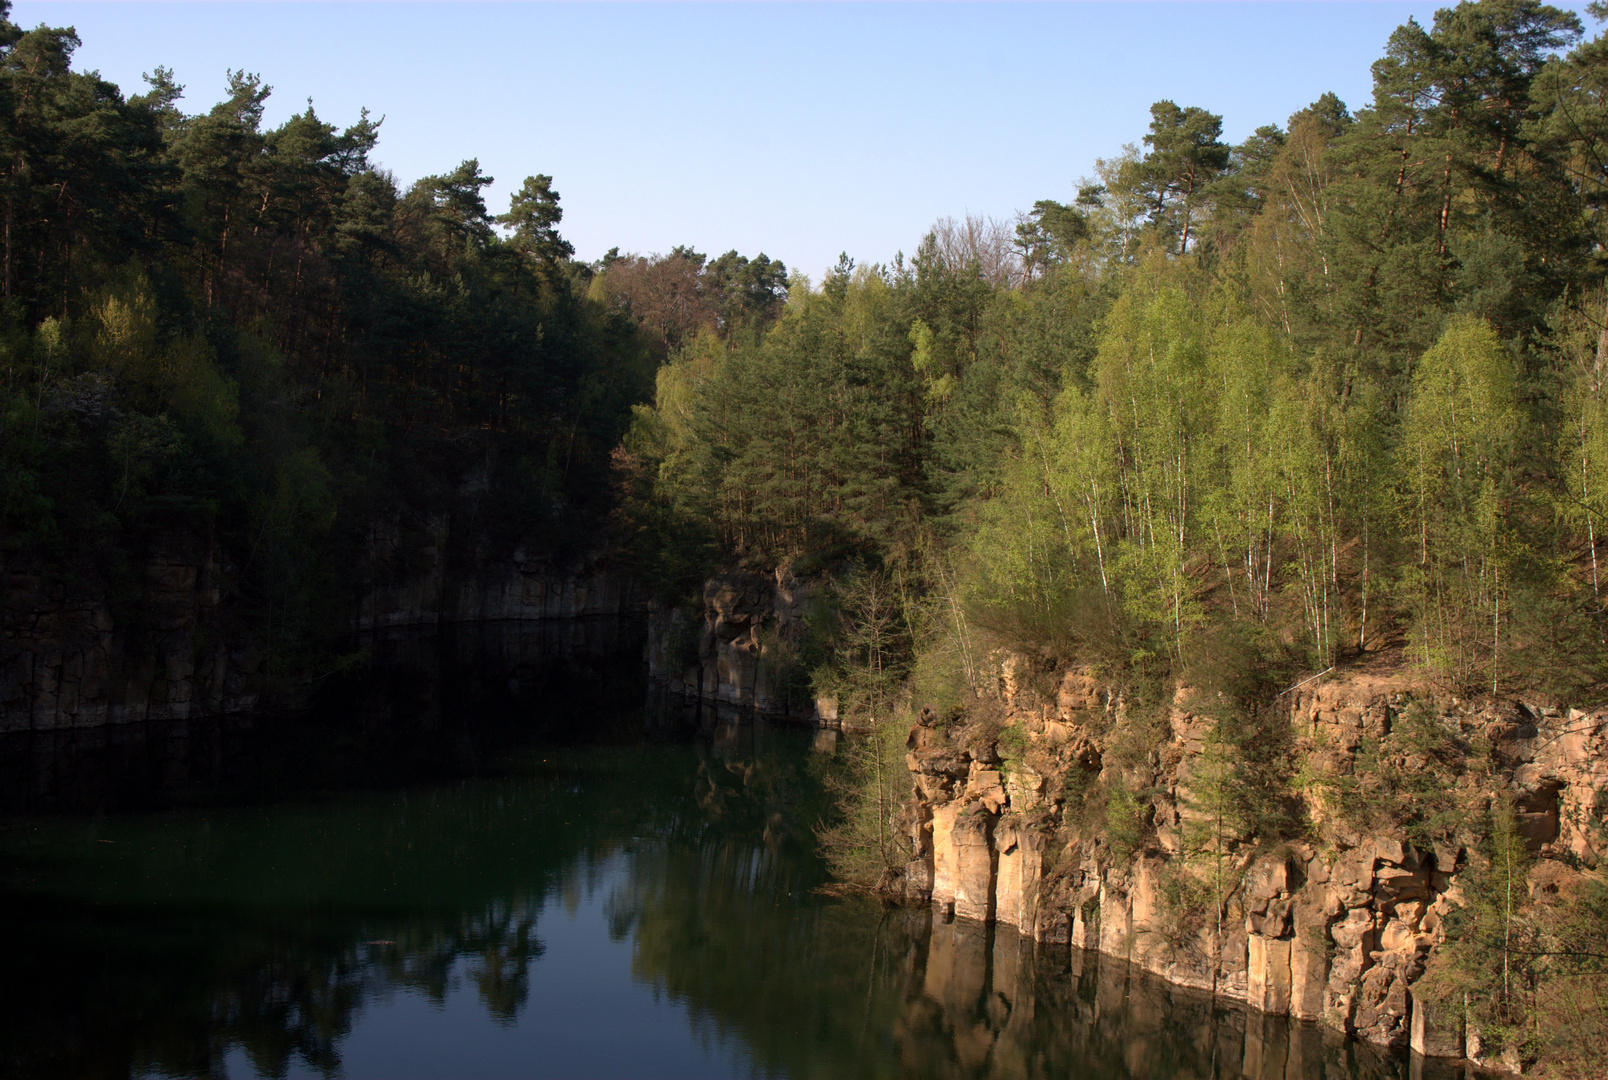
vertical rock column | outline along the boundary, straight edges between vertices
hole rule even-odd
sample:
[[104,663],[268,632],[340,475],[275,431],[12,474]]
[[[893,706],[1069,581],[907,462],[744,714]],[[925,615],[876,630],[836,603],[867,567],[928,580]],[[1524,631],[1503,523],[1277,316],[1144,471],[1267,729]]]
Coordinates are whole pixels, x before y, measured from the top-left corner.
[[995,819],[976,804],[963,804],[956,801],[933,810],[932,830],[934,863],[932,900],[940,906],[952,906],[955,916],[991,922],[995,914],[996,860],[993,841]]

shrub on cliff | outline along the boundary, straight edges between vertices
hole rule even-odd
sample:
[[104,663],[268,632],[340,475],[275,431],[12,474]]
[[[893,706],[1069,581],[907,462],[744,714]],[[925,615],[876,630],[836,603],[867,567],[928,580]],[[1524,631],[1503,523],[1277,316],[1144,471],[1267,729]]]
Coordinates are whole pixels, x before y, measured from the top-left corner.
[[902,826],[909,786],[904,759],[904,726],[889,716],[868,729],[851,735],[842,743],[835,762],[826,775],[827,788],[833,803],[832,815],[817,828],[816,837],[836,880],[852,888],[894,894],[903,891],[902,875],[913,854],[910,838]]
[[1426,702],[1414,699],[1396,714],[1387,735],[1364,734],[1349,772],[1330,780],[1338,818],[1358,836],[1399,831],[1416,844],[1427,849],[1451,841],[1477,820],[1487,793],[1477,777],[1471,785],[1463,781],[1471,770],[1488,774],[1490,748],[1449,726]]
[[916,616],[908,607],[911,597],[898,569],[858,568],[830,583],[831,600],[822,630],[831,660],[813,672],[814,693],[837,698],[839,718],[847,734],[840,768],[831,778],[837,818],[821,828],[818,835],[828,859],[839,879],[863,888],[893,889],[910,856],[910,841],[897,823],[907,789],[903,731],[908,727],[909,710],[898,706],[896,695],[909,668],[912,630]]
[[1434,999],[1462,1002],[1468,1023],[1494,1058],[1504,1052],[1533,1062],[1541,1040],[1540,1017],[1534,1006],[1546,967],[1540,922],[1530,901],[1527,873],[1532,863],[1509,798],[1494,800],[1483,825],[1483,838],[1460,882],[1462,902],[1446,915],[1447,940],[1421,985],[1422,992]]
[[1544,941],[1552,955],[1547,958],[1547,970],[1536,995],[1535,1012],[1562,1022],[1541,1025],[1544,1057],[1556,1061],[1551,1071],[1560,1076],[1584,1078],[1608,1075],[1608,883],[1600,871],[1574,883],[1569,892],[1547,908],[1543,916]]

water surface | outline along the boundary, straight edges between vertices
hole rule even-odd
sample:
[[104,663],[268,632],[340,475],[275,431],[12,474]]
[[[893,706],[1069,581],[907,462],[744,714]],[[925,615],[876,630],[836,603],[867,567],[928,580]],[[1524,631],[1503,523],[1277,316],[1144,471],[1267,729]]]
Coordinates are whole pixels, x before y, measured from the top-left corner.
[[0,997],[0,1072],[29,1077],[1146,1077],[1360,1078],[1453,1075],[1342,1040],[1312,1026],[1267,1019],[1133,976],[1126,967],[928,913],[827,896],[811,830],[826,808],[821,782],[833,759],[807,732],[678,709],[650,695],[629,641],[567,631],[390,642],[368,676],[331,689],[312,716],[0,739],[0,921],[9,931]]

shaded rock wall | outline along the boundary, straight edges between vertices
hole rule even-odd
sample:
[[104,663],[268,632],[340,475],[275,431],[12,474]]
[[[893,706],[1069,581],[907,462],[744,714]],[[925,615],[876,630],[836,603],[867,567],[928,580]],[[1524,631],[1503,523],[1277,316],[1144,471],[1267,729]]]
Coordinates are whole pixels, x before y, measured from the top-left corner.
[[506,621],[388,630],[374,635],[366,662],[319,685],[305,709],[291,716],[241,712],[138,723],[0,732],[0,813],[150,811],[205,803],[258,802],[263,792],[326,791],[356,784],[380,787],[468,775],[502,755],[509,744],[524,745],[536,723],[568,735],[578,719],[596,731],[641,716],[640,660],[644,625],[638,617]]
[[[1479,1032],[1462,1030],[1462,1018],[1419,998],[1413,990],[1444,934],[1443,919],[1459,898],[1458,881],[1474,846],[1472,834],[1433,844],[1413,843],[1401,830],[1363,831],[1336,814],[1321,782],[1306,790],[1316,838],[1268,853],[1232,843],[1191,850],[1185,841],[1201,814],[1191,788],[1208,725],[1185,708],[1189,694],[1180,691],[1168,718],[1167,743],[1123,777],[1129,789],[1153,792],[1154,819],[1137,850],[1117,850],[1103,835],[1084,835],[1068,806],[1078,787],[1123,771],[1107,758],[1112,736],[1125,725],[1124,704],[1084,671],[1059,672],[1053,691],[1028,688],[1026,659],[1003,655],[968,724],[945,725],[927,711],[910,730],[907,759],[913,790],[904,820],[917,856],[905,874],[908,889],[955,916],[1013,926],[1036,939],[1097,950],[1178,984],[1247,1003],[1266,1013],[1312,1021],[1377,1044],[1412,1048],[1422,1055],[1479,1058]],[[1532,888],[1601,862],[1601,827],[1608,818],[1608,707],[1591,712],[1530,709],[1514,701],[1481,706],[1435,698],[1436,722],[1490,746],[1498,781],[1512,796],[1536,862]],[[1312,775],[1335,777],[1353,772],[1365,737],[1386,734],[1400,708],[1425,688],[1387,677],[1354,674],[1307,686],[1287,703],[1294,747]],[[1222,918],[1178,901],[1180,881],[1210,891],[1215,880],[1224,899]],[[1489,776],[1454,778],[1471,805],[1494,797]]]
[[[133,597],[114,605],[111,584],[86,571],[75,578],[34,567],[6,567],[0,575],[0,731],[47,730],[236,714],[296,704],[302,689],[297,680],[269,676],[261,634],[229,599],[229,583],[238,575],[215,548],[193,537],[175,537],[159,541],[122,589]],[[646,592],[603,557],[594,555],[556,564],[521,546],[507,559],[481,559],[460,568],[447,560],[446,518],[430,518],[419,528],[404,530],[396,519],[373,526],[367,556],[353,574],[354,632],[492,621],[640,615],[647,611]]]
[[518,545],[508,558],[476,558],[467,566],[452,566],[447,556],[451,523],[444,514],[405,526],[398,517],[371,526],[357,625],[358,630],[437,624],[644,614],[647,610],[647,594],[632,577],[595,553],[558,563],[527,544]]
[[805,632],[805,620],[811,599],[811,588],[785,571],[768,574],[733,569],[706,581],[700,611],[693,615],[684,609],[655,606],[649,610],[648,664],[650,676],[677,695],[714,704],[736,706],[779,718],[819,719],[834,726],[837,714],[831,702],[818,703],[789,682],[787,675]]
[[262,704],[262,650],[248,636],[227,634],[220,585],[224,571],[214,551],[173,541],[157,546],[129,586],[140,598],[123,620],[114,619],[106,585],[71,581],[35,568],[7,568],[0,576],[0,731],[45,730],[250,711]]

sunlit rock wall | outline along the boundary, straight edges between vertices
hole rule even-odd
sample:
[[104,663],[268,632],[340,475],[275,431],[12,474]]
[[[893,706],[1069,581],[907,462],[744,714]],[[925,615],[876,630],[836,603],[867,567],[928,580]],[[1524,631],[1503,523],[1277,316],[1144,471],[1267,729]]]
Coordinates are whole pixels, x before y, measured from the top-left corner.
[[[1195,800],[1190,789],[1209,723],[1187,711],[1188,691],[1180,691],[1168,716],[1165,743],[1122,777],[1130,789],[1152,792],[1153,818],[1136,850],[1119,851],[1102,835],[1084,835],[1065,809],[1068,782],[1113,776],[1110,742],[1128,721],[1124,704],[1086,671],[1054,672],[1053,689],[1031,687],[1027,659],[1002,654],[964,720],[948,724],[924,710],[907,741],[912,794],[904,820],[917,856],[904,875],[907,888],[948,916],[1012,926],[1033,938],[1097,950],[1178,984],[1247,1003],[1266,1013],[1315,1021],[1370,1042],[1413,1049],[1423,1055],[1479,1058],[1479,1033],[1463,1030],[1460,1018],[1415,996],[1414,987],[1444,935],[1443,918],[1458,901],[1458,874],[1469,865],[1469,842],[1417,846],[1398,831],[1364,835],[1347,826],[1316,793],[1309,796],[1315,839],[1264,852],[1233,842],[1185,853]],[[1608,707],[1592,712],[1531,709],[1515,702],[1476,705],[1435,698],[1441,722],[1487,743],[1536,859],[1530,888],[1553,888],[1579,865],[1599,865],[1602,823],[1608,818]],[[1295,750],[1312,770],[1336,776],[1352,772],[1365,737],[1388,733],[1396,709],[1424,689],[1388,678],[1360,675],[1308,685],[1287,698]],[[1222,917],[1180,914],[1176,886],[1186,872],[1197,888],[1209,888],[1214,871],[1226,885]],[[1469,796],[1477,802],[1490,779],[1468,777]]]

